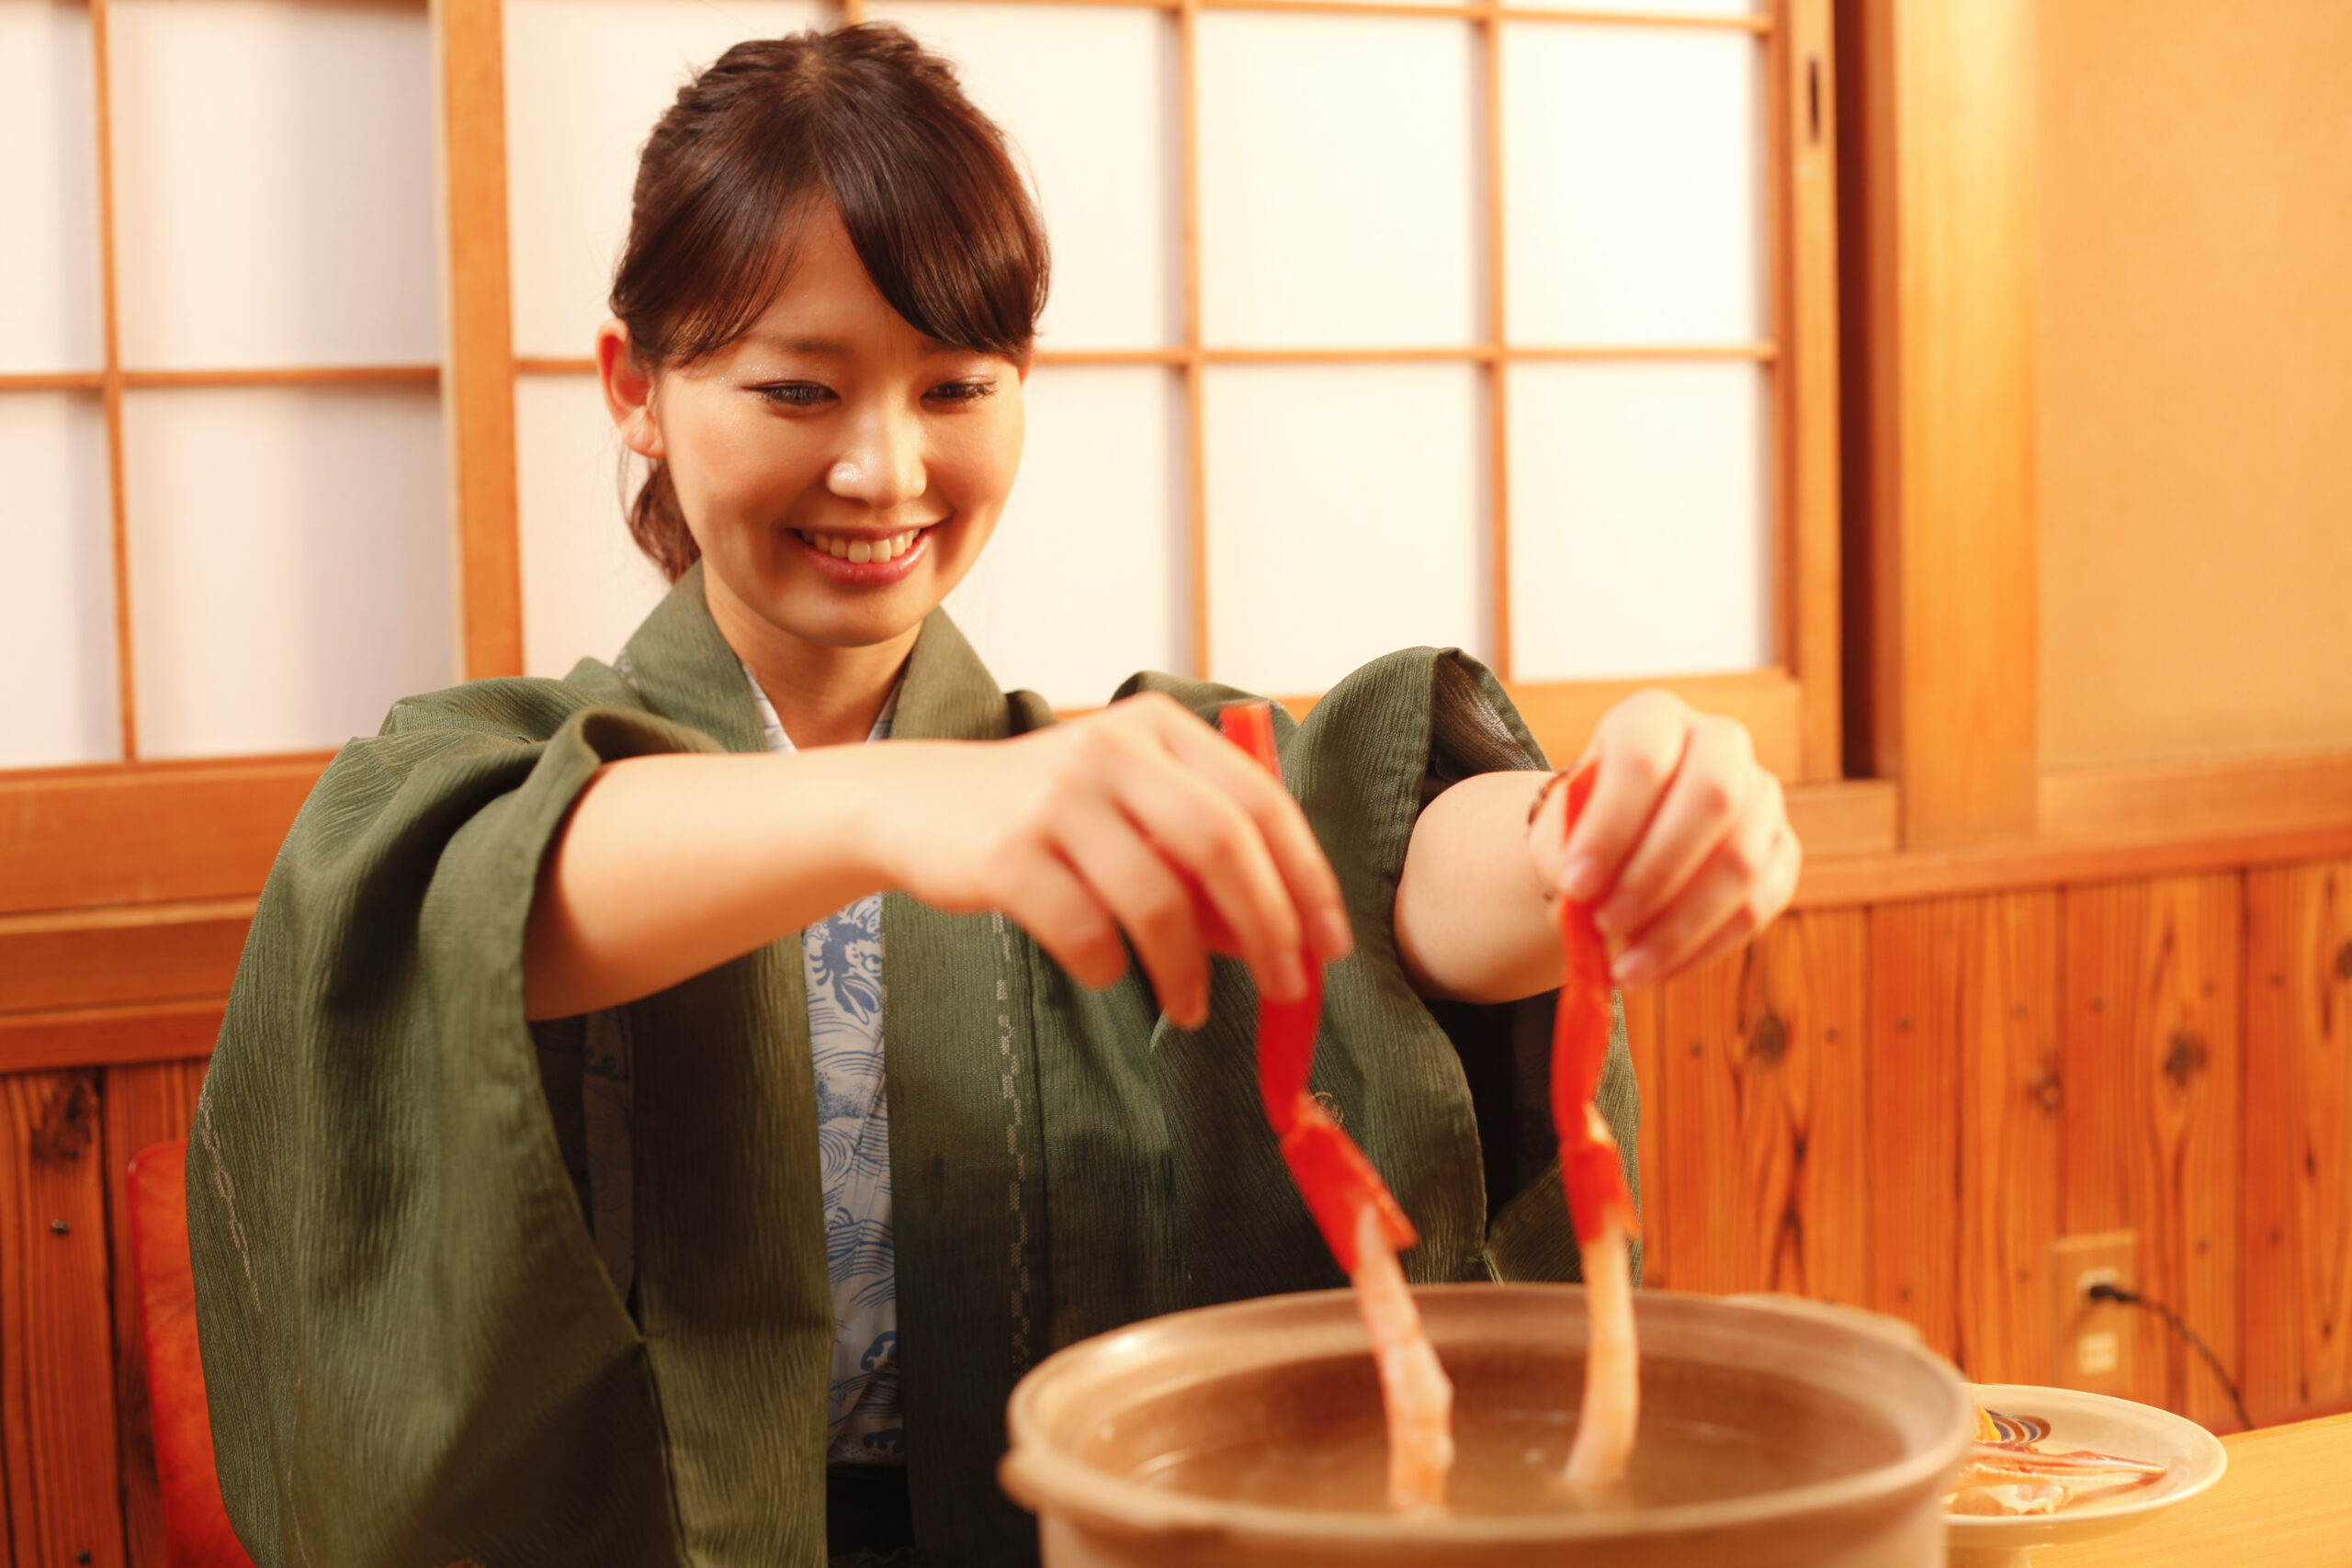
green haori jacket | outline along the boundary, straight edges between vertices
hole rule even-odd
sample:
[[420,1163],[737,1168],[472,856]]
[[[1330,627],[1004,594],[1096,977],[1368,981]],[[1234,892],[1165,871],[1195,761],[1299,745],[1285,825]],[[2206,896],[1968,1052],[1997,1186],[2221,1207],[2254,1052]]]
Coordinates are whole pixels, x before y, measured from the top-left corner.
[[[684,579],[611,666],[584,660],[565,680],[486,680],[406,702],[330,766],[282,848],[254,922],[190,1142],[188,1193],[203,1353],[224,1494],[240,1534],[262,1568],[823,1563],[823,1447],[832,1326],[800,949],[788,938],[632,1005],[635,1285],[624,1303],[601,1264],[558,1146],[525,1012],[521,943],[537,867],[579,792],[601,762],[643,753],[763,750],[745,676],[706,609],[699,568]],[[1167,1023],[1139,976],[1089,993],[1001,916],[948,916],[892,894],[884,911],[885,1028],[907,1467],[919,1547],[926,1565],[1034,1562],[1035,1527],[995,1486],[1009,1390],[1046,1352],[1141,1317],[1198,1304],[1341,1282],[1282,1165],[1255,1096],[1252,992],[1239,965],[1217,964],[1210,1024],[1192,1033]],[[1574,1278],[1574,1250],[1556,1180],[1522,1157],[1507,1203],[1487,1190],[1543,1123],[1542,1024],[1510,1010],[1431,1009],[1412,993],[1395,954],[1390,911],[1416,813],[1437,787],[1473,772],[1544,764],[1498,683],[1464,654],[1422,649],[1390,656],[1352,675],[1282,738],[1285,776],[1341,879],[1359,949],[1330,970],[1314,1079],[1392,1184],[1424,1239],[1404,1260],[1413,1279]],[[932,616],[911,653],[894,727],[898,738],[1002,739],[1054,721],[1034,693],[1002,694],[944,614]],[[1631,1162],[1637,1101],[1620,1030],[1602,1098]],[[1206,717],[1243,694],[1195,682],[1139,676]]]

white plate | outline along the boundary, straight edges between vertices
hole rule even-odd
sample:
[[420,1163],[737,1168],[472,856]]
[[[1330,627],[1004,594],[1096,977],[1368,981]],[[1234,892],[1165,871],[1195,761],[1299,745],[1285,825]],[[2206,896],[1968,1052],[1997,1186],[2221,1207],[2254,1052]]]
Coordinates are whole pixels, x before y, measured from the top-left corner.
[[2051,1542],[2087,1539],[2124,1529],[2211,1487],[2226,1470],[2226,1452],[2211,1432],[2179,1416],[2130,1401],[2078,1391],[2027,1385],[1969,1385],[1970,1397],[1984,1408],[2010,1416],[2040,1417],[2050,1422],[2052,1447],[2078,1448],[2166,1466],[2166,1472],[2153,1483],[2045,1515],[2009,1517],[1949,1516],[1947,1524],[1955,1562],[1998,1561],[2023,1549]]

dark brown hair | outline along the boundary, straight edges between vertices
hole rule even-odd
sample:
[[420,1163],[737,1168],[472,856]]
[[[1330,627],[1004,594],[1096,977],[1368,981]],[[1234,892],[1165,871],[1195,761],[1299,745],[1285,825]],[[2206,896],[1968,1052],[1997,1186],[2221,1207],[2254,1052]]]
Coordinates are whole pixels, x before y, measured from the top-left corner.
[[[865,24],[738,44],[687,85],[655,128],[640,158],[628,241],[613,283],[610,310],[628,328],[633,357],[645,370],[691,363],[732,343],[765,311],[788,274],[809,213],[830,202],[880,295],[918,332],[960,348],[1022,358],[1030,349],[1048,284],[1048,252],[1042,224],[997,128],[965,97],[951,66],[893,26]],[[698,558],[671,479],[659,460],[629,507],[628,525],[639,547],[673,581]]]

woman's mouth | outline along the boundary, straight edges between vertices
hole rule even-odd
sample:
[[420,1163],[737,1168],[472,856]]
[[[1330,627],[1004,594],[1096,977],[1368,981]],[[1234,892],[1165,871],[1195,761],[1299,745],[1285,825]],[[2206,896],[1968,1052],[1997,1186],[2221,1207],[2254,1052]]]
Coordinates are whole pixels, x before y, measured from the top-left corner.
[[933,525],[880,536],[837,534],[798,529],[791,530],[820,570],[833,580],[846,583],[867,585],[893,582],[907,575],[925,552]]

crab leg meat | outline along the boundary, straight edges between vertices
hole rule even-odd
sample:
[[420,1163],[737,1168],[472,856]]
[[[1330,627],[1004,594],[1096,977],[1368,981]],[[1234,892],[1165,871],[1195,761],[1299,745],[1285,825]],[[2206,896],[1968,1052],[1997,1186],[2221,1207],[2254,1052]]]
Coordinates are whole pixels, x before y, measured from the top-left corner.
[[[1383,1395],[1388,1436],[1387,1493],[1391,1507],[1407,1510],[1442,1507],[1453,1451],[1451,1431],[1452,1387],[1439,1363],[1396,1259],[1397,1251],[1418,1245],[1418,1234],[1368,1158],[1308,1091],[1309,1071],[1321,1008],[1320,965],[1304,953],[1310,982],[1306,997],[1287,1004],[1261,999],[1258,1059],[1261,1099],[1286,1165],[1332,1253],[1351,1280],[1359,1315],[1372,1344]],[[1256,703],[1223,709],[1219,724],[1228,738],[1279,777],[1270,706]]]
[[[1633,1450],[1639,1414],[1638,1354],[1631,1292],[1629,1243],[1640,1231],[1614,1134],[1593,1103],[1611,1043],[1610,977],[1607,950],[1589,908],[1563,898],[1559,907],[1565,971],[1556,1010],[1552,1075],[1552,1100],[1566,1202],[1578,1241],[1588,1312],[1586,1377],[1580,1417],[1566,1467],[1566,1480],[1583,1489],[1622,1483]],[[1589,793],[1594,775],[1589,768],[1568,781],[1564,823],[1571,829]]]

